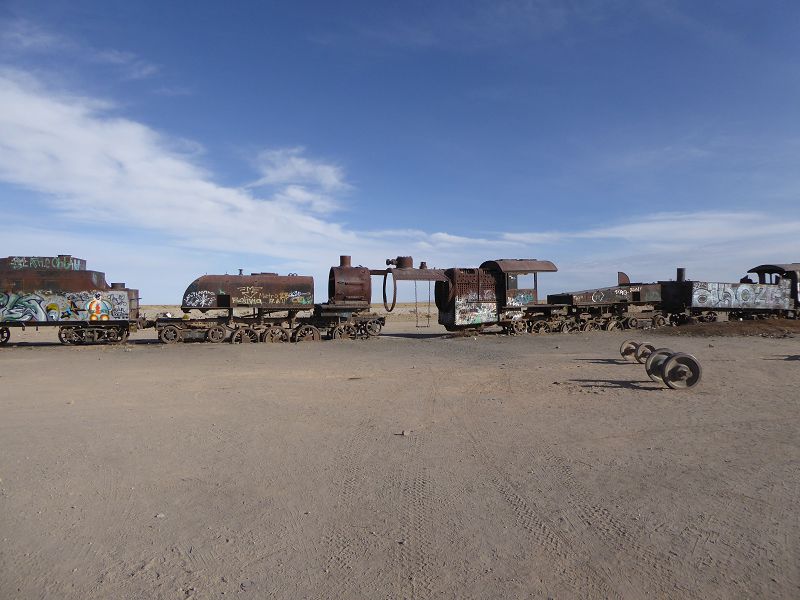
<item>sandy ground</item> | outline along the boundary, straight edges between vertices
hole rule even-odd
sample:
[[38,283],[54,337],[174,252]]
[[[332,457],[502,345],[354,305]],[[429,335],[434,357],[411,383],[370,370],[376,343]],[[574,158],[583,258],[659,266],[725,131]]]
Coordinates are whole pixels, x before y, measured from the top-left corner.
[[800,407],[800,338],[646,336],[651,342],[694,353],[704,365],[704,381],[692,391],[672,391],[650,382],[642,365],[620,361],[618,347],[626,332],[524,336],[439,337],[440,330],[394,322],[380,339],[291,345],[157,345],[150,330],[123,346],[60,347],[53,331],[11,333],[21,344],[0,349],[0,598],[116,599],[249,597],[256,598],[800,598]]

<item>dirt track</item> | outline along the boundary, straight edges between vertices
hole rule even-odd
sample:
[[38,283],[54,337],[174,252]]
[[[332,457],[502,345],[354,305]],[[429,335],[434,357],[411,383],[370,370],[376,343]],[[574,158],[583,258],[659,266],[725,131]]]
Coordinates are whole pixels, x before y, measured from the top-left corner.
[[[800,407],[800,338],[717,338],[646,336],[653,342],[696,354],[704,366],[704,381],[692,392],[666,390],[648,380],[641,365],[621,361],[617,350],[626,333],[441,339],[397,323],[379,340],[255,346],[141,343],[150,333],[120,347],[33,345],[0,348],[0,479],[0,598],[215,598],[237,594],[255,598],[520,598],[524,597],[723,598],[800,596]],[[31,343],[55,339],[54,333],[25,333]]]

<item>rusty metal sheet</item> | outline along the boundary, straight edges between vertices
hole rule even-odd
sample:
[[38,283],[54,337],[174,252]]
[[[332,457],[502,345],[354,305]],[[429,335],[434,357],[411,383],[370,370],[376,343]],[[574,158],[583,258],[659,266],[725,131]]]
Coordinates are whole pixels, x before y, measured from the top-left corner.
[[310,310],[314,303],[314,286],[313,277],[289,275],[285,276],[265,273],[246,275],[208,275],[200,277],[190,284],[183,295],[182,309],[206,309],[244,307],[250,307],[271,310]]
[[533,259],[496,259],[498,260],[485,261],[479,268],[488,270],[499,271],[505,273],[516,273],[555,272],[558,270],[554,263],[550,261]]
[[399,281],[446,281],[448,280],[443,269],[436,269],[432,268],[424,269],[397,269],[389,269],[388,272],[392,274],[393,277]]

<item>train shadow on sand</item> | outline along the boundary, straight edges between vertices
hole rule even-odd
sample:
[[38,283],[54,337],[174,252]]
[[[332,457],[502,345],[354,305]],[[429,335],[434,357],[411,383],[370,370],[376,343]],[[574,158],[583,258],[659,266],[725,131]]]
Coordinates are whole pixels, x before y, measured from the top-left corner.
[[796,355],[784,355],[775,355],[772,357],[763,358],[763,360],[776,361],[800,361],[800,354]]

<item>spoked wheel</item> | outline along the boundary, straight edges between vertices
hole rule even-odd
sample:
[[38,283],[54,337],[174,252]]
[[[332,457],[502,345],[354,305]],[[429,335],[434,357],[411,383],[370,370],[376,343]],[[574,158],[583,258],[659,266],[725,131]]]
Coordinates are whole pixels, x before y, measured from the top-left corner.
[[269,343],[277,343],[288,342],[290,338],[289,332],[283,328],[278,326],[271,326],[262,334],[261,341]]
[[644,342],[639,344],[634,353],[634,356],[637,362],[644,364],[649,355],[655,350],[655,346],[648,342]]
[[123,342],[126,338],[123,328],[110,328],[105,330],[105,339],[107,342],[115,344]]
[[620,352],[621,356],[627,360],[631,361],[635,360],[634,355],[638,346],[637,342],[633,340],[626,340],[622,342],[620,348]]
[[1,329],[0,327],[0,345],[4,345],[5,344],[9,341],[10,337],[10,329],[6,327],[2,327]]
[[718,321],[718,315],[717,313],[712,311],[703,315],[702,320],[709,323]]
[[259,336],[257,331],[248,327],[237,328],[232,335],[230,341],[235,344],[248,343],[255,343],[259,342]]
[[374,319],[367,322],[365,327],[367,335],[371,337],[379,336],[382,330],[382,325],[380,321],[376,319]]
[[301,325],[293,332],[293,342],[300,342],[319,341],[321,338],[320,330],[316,327],[311,325]]
[[205,334],[205,341],[212,343],[220,343],[224,341],[227,335],[227,331],[223,326],[219,325],[215,325],[208,329]]
[[535,334],[539,334],[548,333],[552,330],[550,325],[547,321],[543,320],[539,320],[532,323],[530,327],[530,333]]
[[527,326],[526,322],[522,319],[519,319],[512,321],[509,328],[509,332],[514,335],[526,333],[527,331]]
[[639,322],[638,318],[634,317],[628,317],[625,323],[627,328],[634,329],[638,327],[639,323]]
[[652,325],[654,328],[665,327],[668,323],[667,319],[664,315],[655,315],[652,319]]
[[180,342],[182,339],[182,335],[180,329],[173,325],[167,325],[159,331],[159,338],[162,343],[170,344]]
[[611,319],[605,323],[604,328],[607,331],[611,331],[616,330],[620,328],[620,322],[615,319]]
[[332,329],[330,334],[332,339],[338,340],[353,339],[357,336],[357,332],[354,326],[350,324],[345,324],[336,326]]
[[652,380],[661,383],[663,383],[661,372],[663,365],[674,353],[670,348],[659,348],[650,353],[645,363],[645,368],[648,375]]
[[700,382],[702,375],[702,369],[696,358],[690,354],[678,353],[671,356],[664,362],[661,374],[663,382],[672,389],[680,389],[693,387]]
[[580,331],[580,325],[578,322],[569,320],[562,323],[560,330],[563,333],[574,333]]
[[67,345],[75,343],[75,329],[71,327],[60,327],[58,331],[58,336],[59,340],[62,344]]
[[598,323],[594,321],[585,321],[581,326],[581,331],[587,332],[592,331],[597,331],[600,327]]

